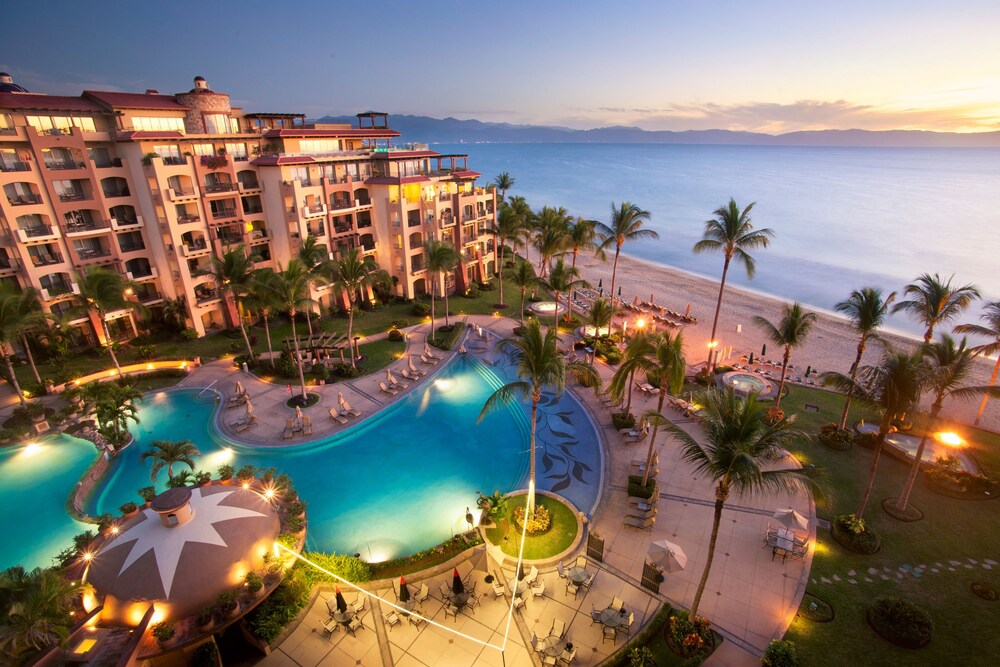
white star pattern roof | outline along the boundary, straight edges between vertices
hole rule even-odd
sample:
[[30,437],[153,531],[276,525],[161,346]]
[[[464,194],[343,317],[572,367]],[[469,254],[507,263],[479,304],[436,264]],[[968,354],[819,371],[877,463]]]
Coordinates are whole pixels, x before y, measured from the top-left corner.
[[258,517],[265,517],[262,513],[245,508],[221,505],[222,501],[236,491],[234,490],[203,495],[200,488],[191,489],[190,505],[193,517],[182,525],[167,527],[162,524],[156,512],[151,509],[144,510],[145,520],[124,532],[104,546],[98,555],[124,546],[131,549],[120,570],[119,576],[147,552],[153,551],[165,596],[169,597],[180,558],[185,546],[192,541],[223,547],[228,546],[213,525],[219,522],[234,519]]

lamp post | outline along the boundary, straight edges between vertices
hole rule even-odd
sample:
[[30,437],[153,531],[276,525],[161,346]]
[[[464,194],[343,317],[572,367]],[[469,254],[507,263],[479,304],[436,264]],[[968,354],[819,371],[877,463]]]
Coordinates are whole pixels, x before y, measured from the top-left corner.
[[711,372],[715,368],[719,343],[717,340],[713,340],[708,343],[709,353],[709,361],[706,370],[707,372]]

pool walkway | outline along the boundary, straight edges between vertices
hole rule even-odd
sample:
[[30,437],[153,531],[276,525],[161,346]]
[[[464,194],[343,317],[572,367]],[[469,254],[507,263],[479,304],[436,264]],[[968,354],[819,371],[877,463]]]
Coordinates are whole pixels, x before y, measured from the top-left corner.
[[[603,493],[589,528],[605,539],[604,563],[589,565],[598,574],[591,588],[577,598],[567,594],[553,564],[539,569],[546,593],[527,603],[523,612],[514,614],[505,654],[475,641],[501,645],[511,598],[494,599],[482,579],[490,572],[506,580],[513,576],[512,562],[501,569],[477,550],[457,567],[476,582],[484,602],[473,612],[446,619],[438,585],[450,583],[450,572],[434,575],[422,573],[407,577],[408,584],[427,583],[433,595],[423,604],[423,614],[466,637],[431,625],[413,627],[406,621],[389,628],[383,616],[391,610],[370,597],[362,628],[353,636],[340,630],[329,636],[321,627],[327,616],[326,601],[333,591],[323,591],[262,665],[397,665],[401,667],[451,665],[541,665],[541,656],[528,649],[532,633],[544,638],[556,618],[566,623],[568,639],[578,648],[573,665],[598,665],[626,641],[604,641],[600,626],[591,623],[590,608],[604,609],[616,595],[635,616],[633,634],[646,624],[663,601],[685,608],[692,603],[706,559],[713,517],[714,489],[708,482],[696,478],[692,467],[681,460],[678,448],[658,437],[660,499],[656,524],[647,532],[622,525],[627,508],[627,476],[632,461],[646,456],[648,443],[627,444],[611,424],[610,412],[591,391],[576,387],[575,394],[587,406],[606,444]],[[772,560],[771,549],[760,548],[773,511],[790,506],[809,518],[811,543],[815,542],[816,511],[809,496],[731,499],[725,510],[712,571],[699,609],[727,639],[706,665],[756,665],[771,638],[780,637],[793,618],[807,581],[813,548],[802,560]],[[433,367],[419,361],[428,325],[407,329],[407,350],[416,366],[429,373],[417,383],[401,378],[405,357],[389,367],[397,379],[410,385],[395,397],[382,392],[378,384],[386,380],[385,372],[308,389],[322,399],[303,413],[312,417],[314,439],[320,439],[348,427],[429,381],[453,353],[438,352],[444,359]],[[295,413],[284,405],[289,396],[288,386],[267,383],[237,369],[227,360],[204,365],[179,384],[204,387],[214,381],[228,403],[238,379],[248,391],[258,420],[251,429],[236,435],[227,424],[245,412],[241,406],[221,411],[220,428],[231,437],[259,445],[295,445],[307,439],[281,440],[287,418]],[[689,558],[685,570],[667,574],[658,597],[639,585],[646,553],[653,541],[666,539],[681,546]],[[498,336],[511,335],[516,320],[471,315],[466,321]],[[327,410],[337,404],[337,392],[363,414],[345,426],[328,419]],[[633,414],[656,407],[656,397],[636,392],[632,400]],[[666,406],[667,414],[692,434],[698,434],[697,422]],[[598,362],[598,370],[607,384],[614,370]],[[384,599],[396,600],[392,589],[372,591]]]

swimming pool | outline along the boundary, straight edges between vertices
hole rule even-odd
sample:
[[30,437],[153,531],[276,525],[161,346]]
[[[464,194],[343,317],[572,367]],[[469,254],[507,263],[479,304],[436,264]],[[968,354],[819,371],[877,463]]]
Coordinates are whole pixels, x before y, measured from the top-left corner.
[[[149,484],[149,463],[140,461],[153,439],[192,440],[202,453],[196,467],[213,472],[223,463],[272,467],[290,476],[309,509],[308,549],[360,554],[367,560],[377,561],[425,549],[467,529],[465,508],[474,506],[477,491],[512,490],[527,485],[529,423],[524,409],[516,407],[490,415],[480,426],[475,422],[487,397],[505,381],[510,369],[502,363],[492,366],[462,355],[403,399],[344,432],[314,443],[286,447],[260,448],[238,445],[221,437],[213,426],[216,403],[197,389],[170,390],[147,395],[139,409],[140,425],[130,427],[137,440],[117,457],[85,507],[89,514],[116,513],[120,504],[138,500],[137,489]],[[569,395],[542,401],[539,432],[539,488],[561,492],[582,510],[593,511],[600,488],[600,447],[598,437],[583,408]],[[21,527],[17,534],[30,544],[17,551],[0,550],[0,568],[41,558],[44,564],[82,528],[62,511],[55,514]],[[92,444],[61,436],[87,455],[79,471],[61,461],[51,463],[63,470],[58,478],[42,476],[35,482],[59,498],[60,505],[95,454]],[[0,507],[16,507],[19,494],[0,487]],[[47,549],[33,547],[37,535],[60,534]],[[164,490],[167,476],[162,471],[156,489]]]
[[734,372],[726,372],[719,378],[720,386],[732,386],[736,392],[742,394],[747,394],[751,392],[757,392],[761,398],[765,398],[772,397],[776,392],[776,388],[769,382],[752,373]]
[[[933,464],[940,458],[952,456],[957,459],[959,469],[974,474],[979,473],[979,467],[970,456],[956,447],[947,445],[937,437],[933,436],[927,439],[922,457],[922,463]],[[910,459],[914,459],[922,437],[897,432],[886,435],[886,443],[907,456]],[[856,430],[865,433],[877,433],[879,429],[878,423],[863,423],[855,426]]]

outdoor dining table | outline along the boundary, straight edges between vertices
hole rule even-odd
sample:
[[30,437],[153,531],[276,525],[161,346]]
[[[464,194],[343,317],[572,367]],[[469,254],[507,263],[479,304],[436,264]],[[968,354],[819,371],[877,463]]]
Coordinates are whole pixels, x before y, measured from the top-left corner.
[[[405,601],[400,602],[399,606],[406,610],[408,613],[414,610],[418,604],[416,599],[411,598]],[[408,614],[404,612],[404,616],[407,616]]]
[[540,640],[536,646],[536,650],[550,656],[555,657],[561,655],[567,643],[559,637],[554,635],[551,635]]
[[612,628],[618,627],[627,621],[627,613],[624,608],[620,612],[612,607],[609,607],[601,611],[600,617],[601,623],[606,626]]
[[467,591],[462,593],[456,594],[453,593],[449,598],[449,599],[456,607],[461,608],[465,606],[468,602],[472,595],[472,591]]
[[567,571],[567,575],[570,580],[577,584],[580,584],[587,580],[589,574],[585,567],[574,566]]
[[332,614],[332,619],[338,623],[346,625],[350,623],[354,616],[353,612],[349,611],[341,612],[337,611]]
[[508,581],[508,586],[512,592],[513,596],[517,596],[519,592],[530,588],[530,585],[525,582],[515,577]]

